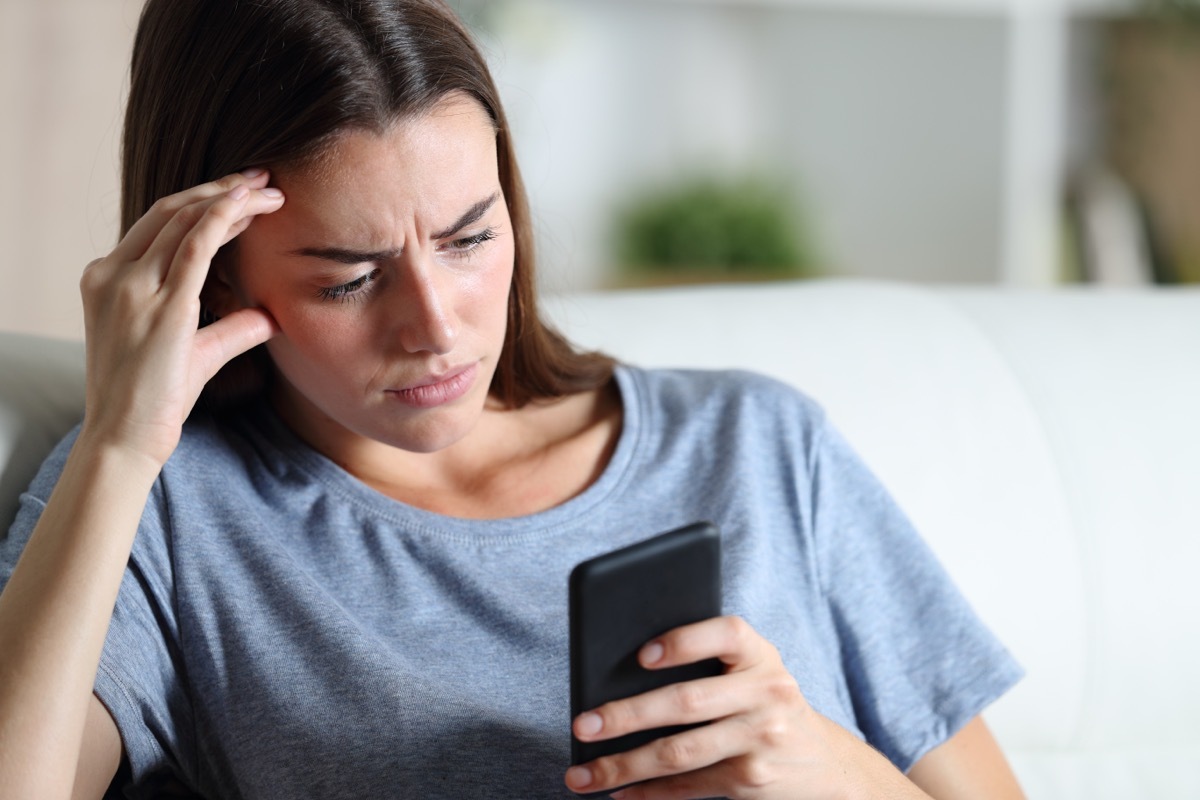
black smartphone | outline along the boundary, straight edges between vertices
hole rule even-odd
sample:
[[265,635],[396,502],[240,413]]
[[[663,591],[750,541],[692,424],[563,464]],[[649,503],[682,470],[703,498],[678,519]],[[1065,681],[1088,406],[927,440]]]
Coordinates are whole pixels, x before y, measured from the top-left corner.
[[[610,701],[639,694],[668,684],[719,675],[724,668],[717,659],[661,670],[645,670],[637,661],[638,650],[650,640],[674,628],[721,615],[720,533],[714,524],[700,521],[578,564],[571,573],[569,593],[571,692],[571,718]],[[584,763],[598,757],[632,749],[659,738],[694,726],[675,726],[639,732],[603,742],[583,743],[572,736],[572,764]]]

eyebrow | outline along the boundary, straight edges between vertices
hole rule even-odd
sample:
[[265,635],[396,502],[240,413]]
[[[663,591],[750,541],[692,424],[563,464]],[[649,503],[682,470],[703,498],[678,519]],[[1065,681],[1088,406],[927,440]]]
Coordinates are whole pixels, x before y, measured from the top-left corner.
[[[288,252],[288,255],[312,257],[344,264],[356,264],[397,258],[403,253],[403,248],[377,251],[358,251],[346,248],[334,247],[307,247]],[[473,205],[450,226],[433,234],[433,239],[441,239],[448,238],[464,228],[477,222],[490,210],[500,197],[500,193],[496,192]]]
[[464,228],[477,222],[489,211],[499,198],[500,194],[497,192],[484,199],[479,201],[472,206],[457,220],[449,227],[434,234],[432,238],[437,239],[444,239],[456,233]]

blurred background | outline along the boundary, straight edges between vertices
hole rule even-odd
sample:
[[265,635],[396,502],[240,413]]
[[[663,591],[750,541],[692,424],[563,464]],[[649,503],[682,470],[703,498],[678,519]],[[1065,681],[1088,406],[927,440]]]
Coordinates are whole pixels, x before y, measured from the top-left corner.
[[[453,0],[481,40],[505,99],[534,211],[543,287],[547,292],[704,281],[856,276],[907,281],[1046,287],[1068,282],[1165,283],[1200,280],[1200,2],[1200,0]],[[83,333],[77,285],[82,266],[114,245],[118,217],[117,158],[128,54],[142,0],[0,0],[0,328],[80,339]]]

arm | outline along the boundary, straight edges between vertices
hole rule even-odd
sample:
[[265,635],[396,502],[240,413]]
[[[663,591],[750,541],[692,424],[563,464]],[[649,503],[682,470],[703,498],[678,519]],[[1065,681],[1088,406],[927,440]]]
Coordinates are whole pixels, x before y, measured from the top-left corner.
[[931,796],[940,800],[955,800],[959,798],[992,798],[996,800],[1023,800],[1024,795],[1002,752],[982,718],[976,717],[951,738],[919,760],[909,772],[909,779]]
[[[567,785],[575,791],[602,791],[636,783],[618,794],[623,800],[723,796],[734,798],[939,798],[965,797],[1004,800],[1020,796],[988,782],[982,775],[1003,775],[1008,769],[993,742],[989,752],[972,723],[961,740],[957,737],[922,760],[911,781],[873,748],[810,707],[773,647],[741,619],[724,617],[677,629],[647,644],[638,655],[643,667],[657,669],[717,657],[727,665],[725,675],[674,685],[612,703],[576,718],[572,730],[580,740],[609,739],[637,730],[706,721],[710,724],[661,739],[626,753],[602,758],[567,771]],[[967,775],[982,763],[989,769],[976,780]]]
[[149,486],[157,473],[138,460],[122,458],[119,452],[92,449],[86,445],[74,448],[53,494],[0,600],[0,737],[6,744],[0,753],[0,781],[18,796],[67,797],[71,791],[92,696],[92,687],[109,620]]
[[88,266],[81,283],[87,335],[87,392],[85,421],[54,490],[0,598],[0,742],[0,784],[15,797],[71,798],[76,771],[81,769],[81,789],[98,798],[115,768],[111,719],[91,693],[111,615],[140,520],[153,482],[178,442],[182,426],[205,382],[230,358],[271,337],[274,324],[263,311],[246,309],[208,328],[197,330],[199,296],[210,262],[220,245],[242,232],[256,214],[277,210],[283,199],[262,193],[266,175],[249,178],[237,175],[160,200],[107,257]]

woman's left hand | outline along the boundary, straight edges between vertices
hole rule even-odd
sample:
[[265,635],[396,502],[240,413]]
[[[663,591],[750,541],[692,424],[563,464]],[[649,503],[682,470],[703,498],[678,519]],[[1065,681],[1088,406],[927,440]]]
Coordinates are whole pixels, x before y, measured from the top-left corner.
[[812,709],[774,647],[741,618],[723,616],[673,630],[647,643],[639,652],[639,661],[646,669],[662,669],[718,657],[726,666],[724,675],[675,684],[604,705],[573,720],[573,732],[581,741],[597,741],[664,726],[704,722],[711,723],[660,739],[633,750],[572,767],[566,775],[567,786],[577,792],[598,792],[636,783],[615,795],[623,800],[659,798],[813,798],[870,796],[927,797],[878,753],[850,733]]

